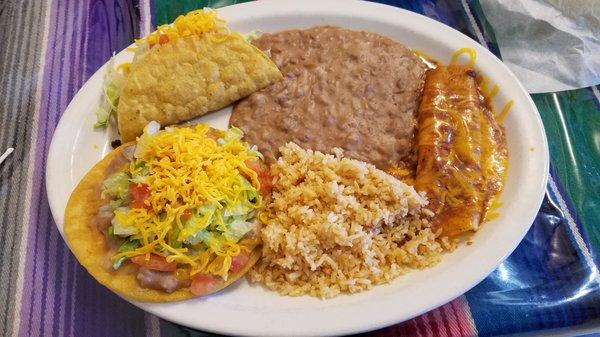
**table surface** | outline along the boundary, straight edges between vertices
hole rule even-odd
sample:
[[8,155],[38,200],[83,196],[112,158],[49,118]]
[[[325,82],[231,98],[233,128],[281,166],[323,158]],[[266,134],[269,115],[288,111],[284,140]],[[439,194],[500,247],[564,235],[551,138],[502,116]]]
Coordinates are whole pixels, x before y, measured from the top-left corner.
[[[201,336],[210,334],[188,329],[147,314],[124,301],[97,283],[76,261],[59,235],[50,213],[43,179],[47,152],[54,128],[70,100],[87,79],[116,51],[121,50],[159,24],[171,22],[178,15],[197,8],[226,6],[237,2],[226,0],[208,1],[130,0],[28,1],[4,0],[0,5],[0,153],[12,146],[15,150],[0,166],[0,335],[141,336]],[[598,86],[578,90],[532,95],[544,122],[550,146],[551,172],[545,199],[535,223],[515,252],[486,279],[464,295],[441,307],[409,321],[367,334],[377,336],[490,336],[506,334],[544,334],[550,329],[559,334],[580,334],[600,326],[600,299],[598,267],[600,247],[600,144],[600,94]],[[490,27],[477,0],[386,0],[381,2],[411,10],[442,22],[468,35],[501,57]]]

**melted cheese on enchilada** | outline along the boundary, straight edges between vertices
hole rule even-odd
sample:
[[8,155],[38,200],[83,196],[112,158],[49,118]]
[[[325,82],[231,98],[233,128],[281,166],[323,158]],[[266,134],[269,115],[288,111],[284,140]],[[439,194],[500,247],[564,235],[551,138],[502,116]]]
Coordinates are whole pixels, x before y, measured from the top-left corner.
[[430,208],[436,214],[434,225],[442,230],[442,234],[452,236],[471,230],[477,230],[493,202],[494,197],[501,191],[507,165],[507,148],[504,133],[486,102],[485,98],[478,88],[475,71],[469,66],[458,65],[440,66],[427,72],[427,77],[419,110],[418,161],[415,184],[418,191],[425,191],[430,201]]

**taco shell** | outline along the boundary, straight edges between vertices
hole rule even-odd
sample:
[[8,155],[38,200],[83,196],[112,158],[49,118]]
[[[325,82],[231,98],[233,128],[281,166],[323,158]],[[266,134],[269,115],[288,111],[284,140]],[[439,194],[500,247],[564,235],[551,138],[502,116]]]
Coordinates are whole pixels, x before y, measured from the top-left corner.
[[[135,269],[130,265],[124,265],[116,271],[112,268],[111,255],[104,234],[100,232],[95,225],[95,221],[99,208],[106,202],[101,199],[102,182],[106,177],[107,171],[114,171],[114,164],[127,163],[123,153],[126,148],[134,144],[130,143],[121,146],[110,153],[92,168],[79,183],[71,195],[66,208],[64,230],[67,243],[78,260],[96,280],[113,291],[124,297],[144,302],[171,302],[196,297],[186,288],[179,289],[170,294],[162,291],[140,287],[136,277]],[[256,262],[260,257],[260,247],[253,246],[249,255],[250,259],[242,270],[234,274],[230,274],[227,281],[222,281],[215,287],[211,293],[217,292],[231,284],[244,275]]]
[[215,41],[215,37],[209,33],[200,36],[196,35],[179,38],[152,48],[145,57],[135,64],[131,69],[117,107],[118,127],[123,142],[131,141],[141,134],[144,126],[153,119],[163,125],[170,125],[191,119],[222,108],[282,78],[282,74],[271,60],[261,51],[237,35],[228,36],[224,41]]

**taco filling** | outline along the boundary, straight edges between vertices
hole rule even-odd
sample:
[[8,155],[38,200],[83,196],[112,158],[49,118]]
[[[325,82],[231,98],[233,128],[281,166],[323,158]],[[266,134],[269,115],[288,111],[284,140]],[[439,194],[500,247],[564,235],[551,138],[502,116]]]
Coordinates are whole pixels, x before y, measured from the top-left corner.
[[159,132],[160,126],[153,121],[145,129],[133,151],[131,161],[125,163],[103,181],[101,196],[106,202],[98,211],[96,222],[98,228],[110,242],[114,252],[111,257],[112,268],[117,271],[127,265],[137,266],[136,280],[142,288],[155,289],[169,293],[185,288],[197,297],[214,291],[233,274],[239,273],[249,262],[250,254],[260,241],[253,235],[258,228],[257,213],[265,197],[270,193],[270,181],[268,173],[261,163],[262,154],[241,141],[243,134],[237,127],[224,131],[218,131],[204,125],[182,128],[168,128]]

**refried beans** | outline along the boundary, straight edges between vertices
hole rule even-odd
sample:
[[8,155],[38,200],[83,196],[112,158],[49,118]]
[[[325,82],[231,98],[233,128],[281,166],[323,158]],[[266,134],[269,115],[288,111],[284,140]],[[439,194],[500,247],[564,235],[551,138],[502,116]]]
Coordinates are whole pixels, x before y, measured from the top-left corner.
[[229,124],[244,130],[247,143],[258,145],[268,164],[273,163],[279,155],[278,148],[291,140],[304,148],[327,152],[336,147],[342,148],[346,157],[372,163],[382,170],[398,165],[414,167],[415,162],[414,147],[417,108],[424,81],[426,67],[419,57],[403,45],[388,38],[374,33],[355,31],[333,26],[319,26],[304,30],[292,30],[263,35],[252,43],[269,54],[284,75],[283,80],[253,94],[238,103],[234,108]]

